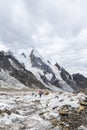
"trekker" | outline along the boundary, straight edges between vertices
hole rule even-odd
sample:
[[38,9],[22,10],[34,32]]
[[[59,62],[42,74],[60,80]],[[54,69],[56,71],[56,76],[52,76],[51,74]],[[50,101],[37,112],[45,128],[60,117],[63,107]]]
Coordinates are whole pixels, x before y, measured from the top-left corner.
[[42,96],[43,92],[44,91],[40,90],[39,91],[40,98]]

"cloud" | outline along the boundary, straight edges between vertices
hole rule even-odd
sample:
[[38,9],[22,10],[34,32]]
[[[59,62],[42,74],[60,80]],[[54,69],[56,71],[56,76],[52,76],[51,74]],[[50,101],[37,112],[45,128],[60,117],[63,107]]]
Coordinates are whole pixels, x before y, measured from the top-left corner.
[[87,64],[86,56],[87,54],[87,14],[86,16],[87,8],[87,1],[85,0],[34,0],[0,0],[0,36],[1,42],[5,45],[0,44],[0,47],[3,48],[6,46],[9,48],[13,48],[16,50],[20,50],[30,48],[34,46],[38,49],[43,56],[48,58],[49,60],[50,58],[53,63],[56,61],[67,69],[72,73],[77,73],[78,71],[85,74],[86,76],[87,72],[86,68]]
[[5,46],[1,41],[0,44],[0,51],[5,51],[9,50],[9,48]]

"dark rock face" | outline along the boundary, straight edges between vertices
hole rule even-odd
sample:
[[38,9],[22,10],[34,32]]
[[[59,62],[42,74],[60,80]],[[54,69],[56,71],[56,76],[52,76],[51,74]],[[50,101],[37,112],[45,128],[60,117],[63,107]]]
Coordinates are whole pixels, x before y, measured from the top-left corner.
[[43,81],[45,83],[48,85],[48,81],[46,77],[45,76],[40,74],[40,77]]
[[36,78],[32,73],[32,72],[26,70],[22,64],[18,62],[19,61],[14,58],[16,57],[13,57],[13,56],[9,54],[10,55],[6,55],[4,52],[0,52],[0,69],[3,69],[4,71],[8,71],[10,75],[14,77],[18,80],[25,85],[29,87],[35,86],[36,87],[44,88],[44,86],[41,82],[36,79]]
[[54,79],[56,80],[51,81],[51,84],[59,88],[61,88],[61,86],[58,79]]
[[73,79],[71,75],[63,68],[61,67],[56,63],[55,65],[58,69],[60,72],[61,78],[69,85],[75,90],[77,89],[77,87],[76,83]]
[[58,69],[60,72],[61,68],[57,62],[55,65]]
[[55,65],[58,69],[60,72],[60,74],[63,80],[67,82],[68,80],[72,80],[72,78],[70,74],[63,68],[61,67],[56,63]]
[[61,68],[61,76],[64,81],[71,80],[72,80],[72,78],[70,74],[63,68]]
[[44,74],[48,73],[52,73],[53,74],[52,70],[49,65],[45,64],[40,57],[35,57],[34,53],[33,55],[33,49],[30,55],[31,63],[32,63],[32,67],[36,67],[42,70],[43,70]]
[[76,83],[79,88],[79,89],[83,89],[87,88],[87,78],[82,75],[78,73],[79,74],[73,74],[73,79]]
[[5,57],[3,52],[0,52],[0,68],[3,68],[5,70],[12,71],[12,67],[11,67],[10,63],[6,57]]
[[60,74],[63,80],[75,90],[78,90],[87,88],[87,78],[86,78],[82,75],[78,74],[70,75],[65,69],[61,67],[56,63],[55,66],[57,67],[60,72]]
[[57,70],[60,70],[60,74],[63,80],[75,90],[77,90],[86,89],[87,87],[87,77],[86,79],[83,75],[77,74],[71,75],[63,68],[61,68],[56,62],[55,66],[59,69]]

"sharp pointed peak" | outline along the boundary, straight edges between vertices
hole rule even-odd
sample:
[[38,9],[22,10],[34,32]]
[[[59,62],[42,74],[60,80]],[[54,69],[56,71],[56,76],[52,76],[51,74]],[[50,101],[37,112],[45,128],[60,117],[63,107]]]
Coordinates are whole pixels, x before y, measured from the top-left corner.
[[36,52],[39,53],[37,49],[34,47],[32,47],[32,52]]
[[39,52],[34,46],[31,51],[31,55],[35,55],[33,56],[38,57],[42,59],[43,59],[43,58]]

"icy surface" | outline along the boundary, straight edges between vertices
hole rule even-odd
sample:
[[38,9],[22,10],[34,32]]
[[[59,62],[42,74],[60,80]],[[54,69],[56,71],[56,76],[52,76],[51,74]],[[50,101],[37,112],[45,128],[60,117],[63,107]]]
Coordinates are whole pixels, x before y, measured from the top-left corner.
[[[15,89],[14,91],[12,90],[5,90],[1,89],[0,92],[0,130],[4,129],[5,130],[22,130],[20,129],[27,130],[62,130],[57,126],[58,127],[53,127],[51,121],[53,118],[57,118],[57,120],[60,120],[59,111],[58,111],[62,105],[70,105],[75,108],[78,108],[80,104],[79,103],[79,96],[86,96],[81,93],[77,95],[71,93],[65,92],[49,92],[49,94],[47,95],[43,94],[41,98],[39,97],[38,92],[39,91],[31,91],[24,89],[26,90],[21,90],[19,91]],[[58,108],[56,109],[54,111],[54,108]]]

